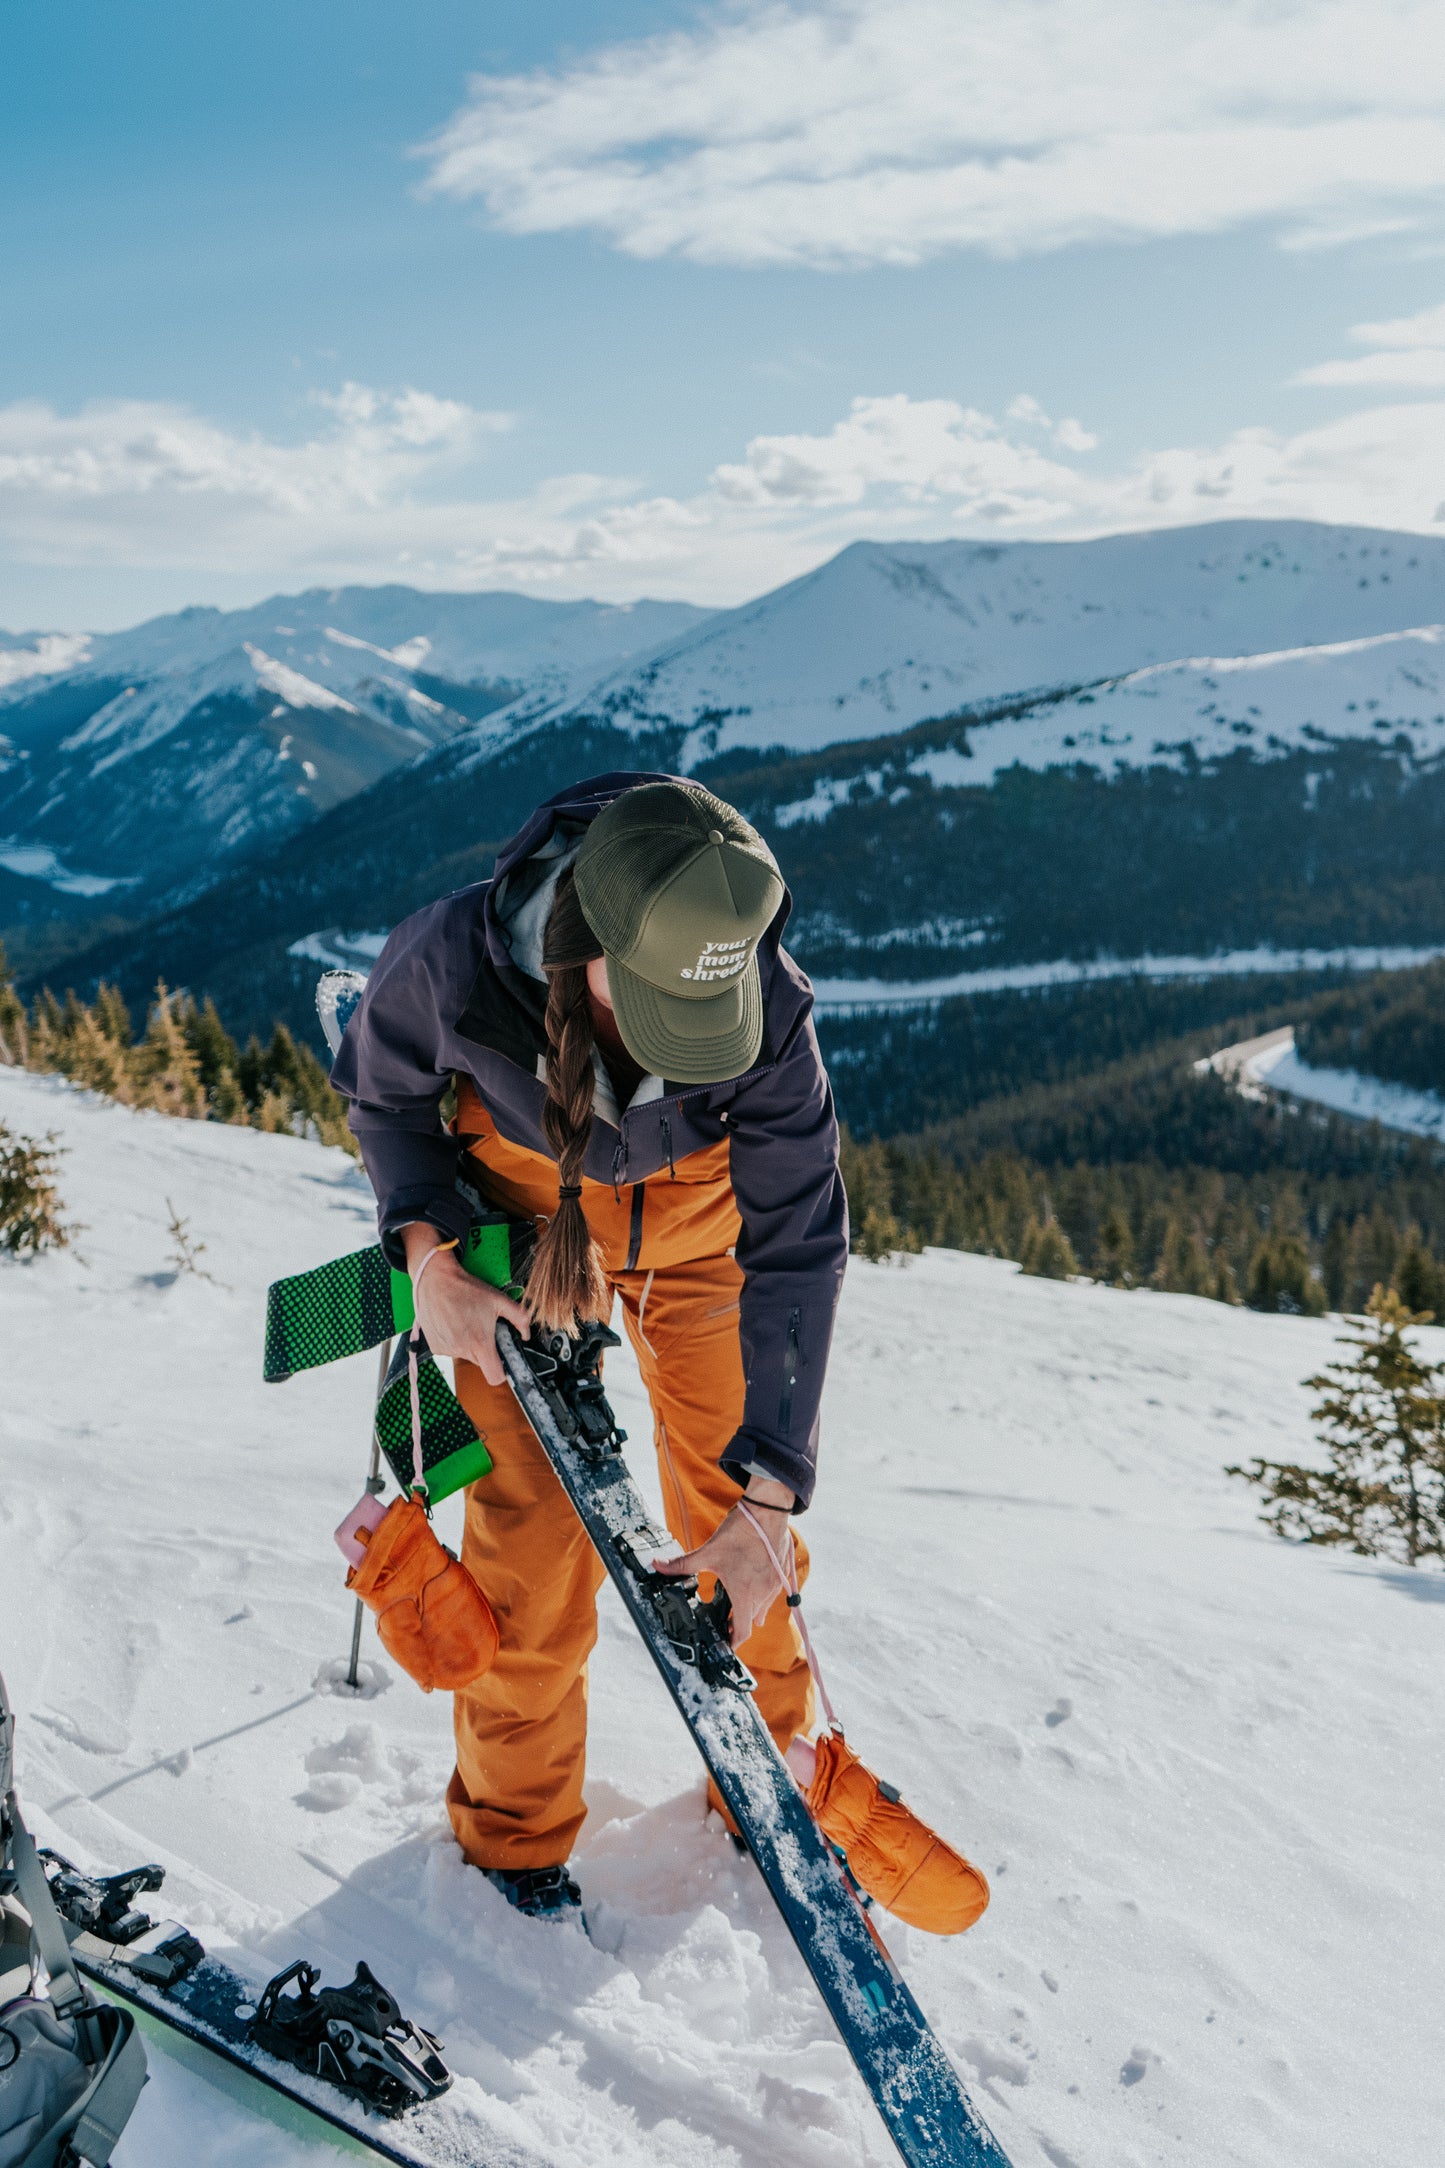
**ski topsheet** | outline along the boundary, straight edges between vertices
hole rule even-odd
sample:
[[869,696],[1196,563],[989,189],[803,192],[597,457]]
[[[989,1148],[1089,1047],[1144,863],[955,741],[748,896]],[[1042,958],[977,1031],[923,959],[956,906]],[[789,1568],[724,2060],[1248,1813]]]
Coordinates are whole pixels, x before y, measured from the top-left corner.
[[909,2168],[1010,2168],[1006,2157],[973,2106],[948,2059],[866,1915],[756,1710],[749,1677],[727,1643],[722,1606],[701,1604],[694,1582],[657,1576],[648,1564],[671,1540],[652,1526],[620,1449],[622,1440],[602,1391],[596,1365],[603,1346],[618,1343],[606,1328],[588,1327],[579,1342],[539,1330],[525,1343],[503,1322],[496,1336],[509,1383],[640,1633],[741,1833],[872,2097]]
[[[131,2007],[142,2021],[157,2021],[169,2034],[227,2065],[238,2077],[229,2087],[246,2106],[257,2108],[304,2135],[360,2150],[404,2168],[492,2168],[492,2162],[467,2147],[459,2133],[457,2115],[440,2106],[416,2106],[398,2120],[384,2119],[338,2089],[264,2052],[250,2039],[248,2028],[261,1991],[210,1955],[167,1984],[139,1969],[162,1936],[183,1934],[172,1922],[138,1942],[118,1945],[82,1931],[70,1938],[77,1968],[115,1999]],[[248,2091],[248,2080],[265,2090],[258,2096]]]

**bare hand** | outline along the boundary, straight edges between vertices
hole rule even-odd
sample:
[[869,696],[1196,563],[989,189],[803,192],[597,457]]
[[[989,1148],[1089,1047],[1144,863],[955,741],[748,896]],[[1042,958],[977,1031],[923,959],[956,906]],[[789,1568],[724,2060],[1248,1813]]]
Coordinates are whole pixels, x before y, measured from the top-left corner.
[[[498,1320],[506,1319],[524,1339],[530,1336],[531,1317],[524,1305],[468,1273],[458,1261],[455,1250],[448,1250],[427,1267],[417,1299],[418,1320],[432,1353],[474,1362],[490,1385],[501,1386],[507,1382],[495,1341]],[[428,1251],[440,1245],[437,1230],[428,1223],[414,1222],[402,1229],[409,1270],[414,1275]]]
[[[680,1558],[656,1561],[655,1571],[673,1577],[710,1571],[723,1584],[732,1603],[731,1643],[740,1649],[784,1592],[791,1542],[788,1510],[755,1510],[764,1535],[735,1507],[705,1544]],[[755,1508],[791,1507],[795,1495],[778,1481],[755,1476],[750,1478],[745,1499]]]

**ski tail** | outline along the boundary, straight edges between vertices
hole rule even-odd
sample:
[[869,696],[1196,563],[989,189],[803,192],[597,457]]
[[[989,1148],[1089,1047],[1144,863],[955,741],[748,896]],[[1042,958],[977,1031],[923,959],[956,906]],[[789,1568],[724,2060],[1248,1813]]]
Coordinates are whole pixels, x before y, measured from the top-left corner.
[[[268,1290],[264,1367],[265,1382],[283,1382],[293,1374],[375,1348],[385,1340],[410,1331],[416,1317],[409,1275],[391,1266],[379,1244],[273,1283]],[[535,1239],[535,1226],[497,1211],[486,1211],[474,1222],[457,1254],[466,1271],[487,1283],[518,1295],[524,1284]]]
[[322,1031],[333,1058],[338,1054],[342,1037],[360,1002],[366,983],[366,975],[353,970],[327,969],[318,980],[315,992],[315,1004]]

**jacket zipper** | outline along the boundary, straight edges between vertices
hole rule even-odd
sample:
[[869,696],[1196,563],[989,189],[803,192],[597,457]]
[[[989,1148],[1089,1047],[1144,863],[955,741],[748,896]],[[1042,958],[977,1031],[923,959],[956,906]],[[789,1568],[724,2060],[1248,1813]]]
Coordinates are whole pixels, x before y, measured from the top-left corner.
[[637,1268],[642,1238],[645,1187],[643,1183],[632,1184],[629,1243],[624,1270],[630,1272]]
[[790,1435],[793,1396],[800,1359],[800,1308],[796,1306],[790,1311],[782,1391],[779,1405],[778,1428],[785,1436]]
[[[621,1191],[629,1155],[628,1126],[634,1110],[630,1108],[620,1112],[618,1141],[614,1149],[612,1165],[612,1184],[617,1202],[621,1203]],[[660,1132],[664,1151],[674,1179],[676,1172],[669,1117],[664,1113],[660,1115]],[[690,1099],[707,1095],[718,1088],[715,1083],[667,1095],[679,1109]],[[737,1078],[722,1081],[736,1085],[745,1084],[771,1072],[777,1065],[770,1062],[759,1066]]]
[[[759,1066],[734,1079],[719,1080],[730,1085],[743,1085],[771,1072],[777,1065],[770,1062]],[[719,1088],[718,1084],[711,1084],[668,1095],[679,1107],[692,1098],[705,1095]]]

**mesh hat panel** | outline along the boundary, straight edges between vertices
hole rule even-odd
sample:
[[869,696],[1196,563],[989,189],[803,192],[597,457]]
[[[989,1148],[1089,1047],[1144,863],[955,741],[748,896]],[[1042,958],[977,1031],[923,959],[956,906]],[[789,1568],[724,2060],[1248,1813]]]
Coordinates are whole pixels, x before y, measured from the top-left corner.
[[734,808],[701,787],[666,783],[637,786],[598,814],[580,848],[574,875],[579,902],[606,955],[619,1030],[635,1057],[653,1071],[681,1082],[720,1081],[751,1065],[761,1042],[761,1000],[755,947],[783,901],[782,879],[766,842]]

